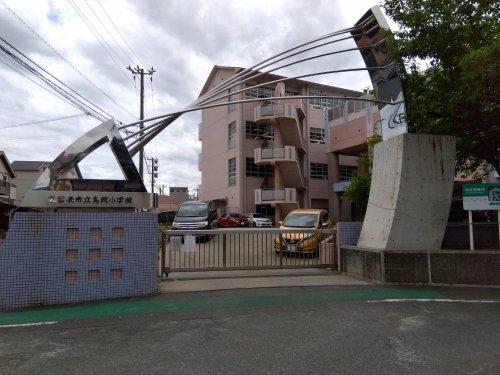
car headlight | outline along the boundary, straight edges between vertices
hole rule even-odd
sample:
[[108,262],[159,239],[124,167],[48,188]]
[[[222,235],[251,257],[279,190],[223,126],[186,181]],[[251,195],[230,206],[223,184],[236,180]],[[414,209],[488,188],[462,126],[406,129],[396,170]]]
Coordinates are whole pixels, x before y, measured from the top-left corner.
[[198,228],[207,228],[208,226],[208,221],[206,221],[198,223]]
[[170,228],[175,229],[179,229],[180,227],[179,223],[175,222],[173,222],[172,225],[172,227]]

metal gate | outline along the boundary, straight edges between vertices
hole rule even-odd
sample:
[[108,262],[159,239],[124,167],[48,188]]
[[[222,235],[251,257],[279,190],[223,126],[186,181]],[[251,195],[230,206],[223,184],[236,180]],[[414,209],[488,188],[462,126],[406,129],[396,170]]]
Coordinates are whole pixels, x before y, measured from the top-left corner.
[[337,250],[335,229],[310,229],[291,230],[249,228],[245,229],[189,230],[182,230],[168,231],[161,234],[159,246],[159,275],[167,275],[171,272],[252,269],[295,268],[328,267],[337,268]]

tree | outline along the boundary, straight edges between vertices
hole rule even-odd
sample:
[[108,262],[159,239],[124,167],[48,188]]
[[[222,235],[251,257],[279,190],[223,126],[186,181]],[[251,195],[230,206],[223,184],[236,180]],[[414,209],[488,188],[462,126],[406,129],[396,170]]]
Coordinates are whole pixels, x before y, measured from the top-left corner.
[[[367,208],[370,190],[372,173],[369,171],[367,172],[358,172],[349,179],[350,182],[344,192],[344,197],[348,200],[356,204],[356,216],[355,220],[363,220]],[[368,145],[368,152],[360,154],[358,161],[360,167],[364,166],[369,168],[373,166],[373,146],[382,141],[381,135],[376,134],[366,139],[365,143]]]
[[406,100],[409,131],[417,133],[444,134],[457,136],[457,170],[478,177],[473,173],[487,161],[500,175],[500,23],[498,19],[500,12],[500,2],[495,0],[386,0],[382,6],[388,16],[398,24],[400,29],[388,38],[391,51],[400,65],[399,69]]

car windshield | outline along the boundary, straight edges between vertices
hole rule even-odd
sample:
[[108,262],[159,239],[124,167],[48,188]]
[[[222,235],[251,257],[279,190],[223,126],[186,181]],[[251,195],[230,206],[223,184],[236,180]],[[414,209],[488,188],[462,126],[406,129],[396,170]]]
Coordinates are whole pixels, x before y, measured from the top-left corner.
[[230,213],[230,215],[229,213],[230,217],[236,218],[240,218],[241,215],[236,213]]
[[208,206],[203,204],[191,204],[187,205],[181,205],[178,212],[176,216],[181,217],[200,217],[207,216],[208,210]]
[[317,223],[317,214],[309,213],[292,213],[288,215],[283,223],[283,226],[287,227],[310,228],[315,228]]

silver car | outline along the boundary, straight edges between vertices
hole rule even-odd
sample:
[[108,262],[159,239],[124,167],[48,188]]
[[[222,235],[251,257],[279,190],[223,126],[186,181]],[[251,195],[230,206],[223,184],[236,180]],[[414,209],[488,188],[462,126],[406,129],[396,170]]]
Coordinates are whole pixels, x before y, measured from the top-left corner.
[[249,223],[250,226],[257,227],[271,227],[272,225],[272,220],[262,214],[258,213],[245,213],[244,216],[248,219]]

